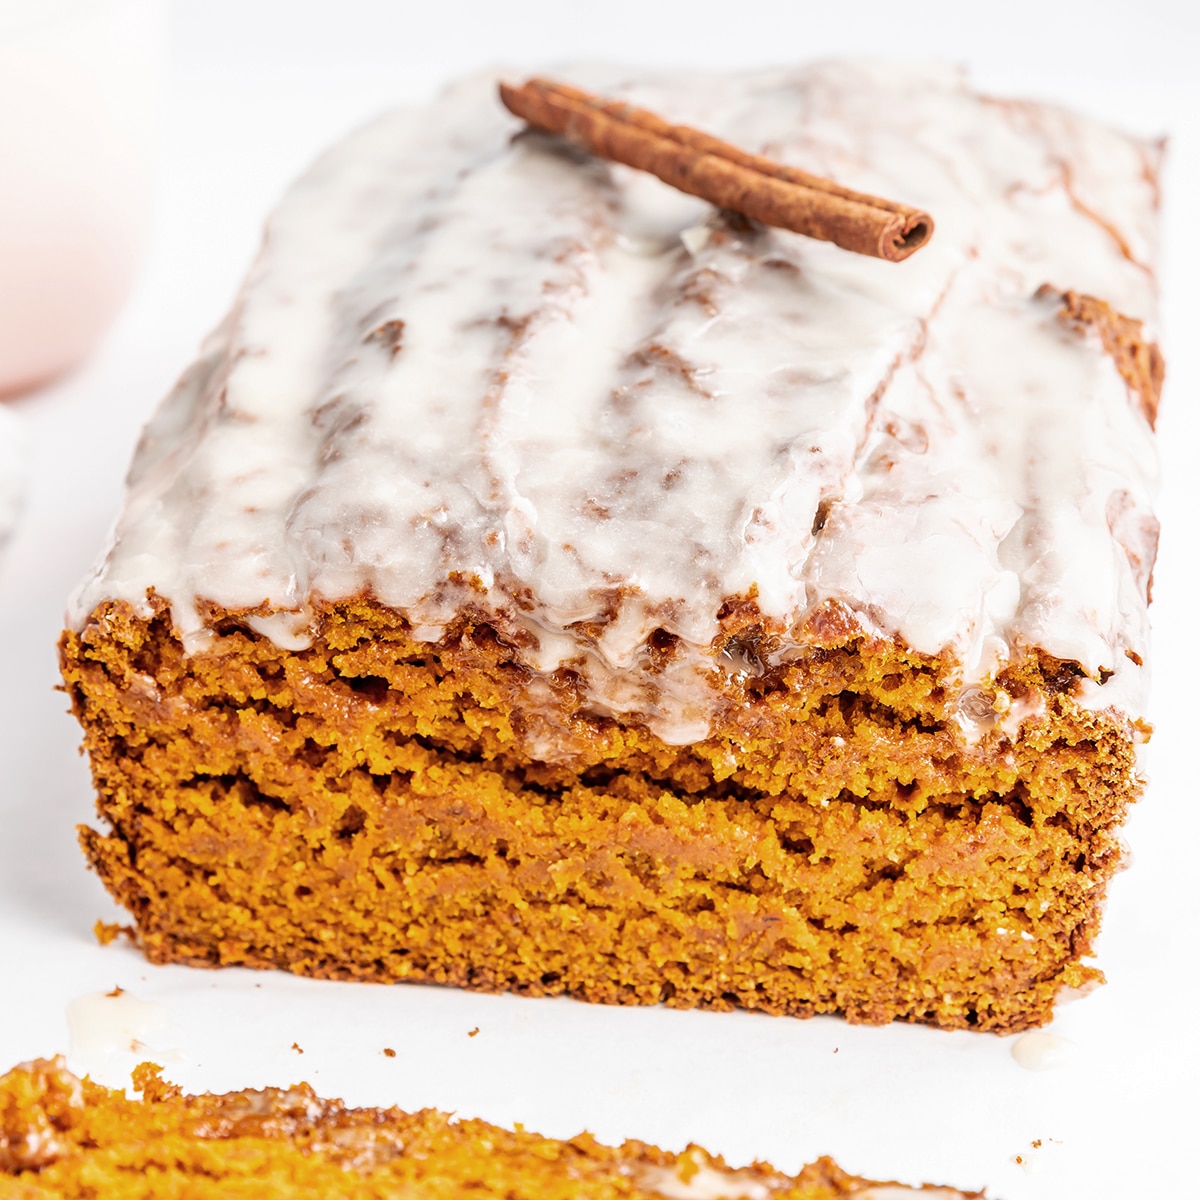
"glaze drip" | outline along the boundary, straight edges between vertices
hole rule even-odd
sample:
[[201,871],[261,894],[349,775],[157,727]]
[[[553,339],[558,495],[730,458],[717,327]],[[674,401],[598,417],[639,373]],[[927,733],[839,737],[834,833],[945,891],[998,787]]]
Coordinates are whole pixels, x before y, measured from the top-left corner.
[[[867,629],[959,664],[964,688],[984,685],[1010,658],[1033,647],[1081,665],[1083,700],[1136,715],[1143,706],[1147,576],[1156,530],[1150,506],[1157,471],[1150,428],[1101,340],[1065,326],[1041,286],[1093,295],[1154,328],[1155,148],[1054,108],[981,99],[954,72],[833,62],[803,69],[738,75],[651,76],[633,85],[599,69],[573,72],[573,80],[856,188],[928,208],[938,224],[932,243],[902,265],[867,259],[779,230],[735,228],[701,202],[520,127],[495,101],[493,78],[466,80],[429,109],[385,116],[324,155],[284,198],[236,306],[145,432],[110,549],[72,601],[76,628],[106,598],[145,606],[148,588],[164,597],[190,650],[206,645],[205,605],[249,612],[247,623],[287,648],[308,643],[314,602],[372,593],[434,642],[465,604],[487,615],[535,673],[568,665],[581,676],[595,712],[643,720],[668,743],[703,739],[724,679],[717,614],[728,597],[753,595],[786,654],[802,652],[805,617],[834,602]],[[679,641],[665,669],[647,650],[656,630]]]

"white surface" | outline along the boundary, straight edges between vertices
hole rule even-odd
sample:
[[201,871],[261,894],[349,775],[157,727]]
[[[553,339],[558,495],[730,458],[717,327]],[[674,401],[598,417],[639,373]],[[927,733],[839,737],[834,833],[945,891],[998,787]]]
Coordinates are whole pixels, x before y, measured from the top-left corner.
[[14,530],[21,514],[26,486],[26,432],[24,422],[20,415],[0,403],[0,556],[2,554],[10,536]]
[[[606,25],[572,28],[573,5],[463,6],[421,31],[399,5],[356,3],[324,6],[226,2],[182,5],[176,19],[159,202],[149,272],[101,354],[75,378],[20,404],[32,428],[32,494],[0,575],[0,620],[6,647],[0,699],[0,1066],[68,1048],[68,1004],[120,984],[137,1000],[164,1006],[167,1024],[136,1034],[149,1048],[77,1055],[74,1065],[113,1083],[146,1054],[186,1087],[220,1089],[304,1079],[357,1103],[431,1105],[562,1135],[587,1127],[609,1141],[631,1135],[677,1148],[694,1139],[740,1163],[761,1156],[790,1171],[823,1152],[862,1174],[983,1186],[1001,1200],[1194,1194],[1195,1080],[1200,1044],[1192,1013],[1200,983],[1195,951],[1200,906],[1194,881],[1200,826],[1192,767],[1197,513],[1200,358],[1194,341],[1200,257],[1187,225],[1200,187],[1200,90],[1186,81],[1199,38],[1190,6],[1163,2],[1128,6],[1007,4],[996,27],[969,24],[982,5],[936,6],[944,21],[895,16],[895,6],[859,5],[854,18],[760,5],[702,5],[611,5]],[[833,1019],[807,1021],[480,996],[434,988],[343,985],[247,972],[152,968],[123,944],[100,948],[89,932],[96,918],[120,919],[79,856],[70,826],[90,816],[90,784],[56,680],[53,648],[65,599],[105,536],[137,429],[223,311],[255,247],[259,223],[285,183],[320,146],[385,104],[426,94],[434,81],[495,58],[535,65],[581,54],[662,62],[740,63],[858,49],[967,58],[984,87],[1064,100],[1145,132],[1170,131],[1165,318],[1169,381],[1160,428],[1167,470],[1162,555],[1156,578],[1153,786],[1128,827],[1136,861],[1114,884],[1100,957],[1108,987],[1063,1010],[1050,1031],[1075,1045],[1061,1067],[1026,1071],[1011,1054],[1015,1040],[906,1027],[855,1028]]]

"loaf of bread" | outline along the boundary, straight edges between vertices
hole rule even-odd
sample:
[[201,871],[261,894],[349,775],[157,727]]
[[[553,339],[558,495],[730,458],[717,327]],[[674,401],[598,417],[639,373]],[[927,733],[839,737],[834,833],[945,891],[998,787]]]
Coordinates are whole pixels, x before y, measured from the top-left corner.
[[884,262],[741,219],[519,123],[495,101],[495,80],[468,80],[427,108],[384,117],[328,152],[286,195],[235,307],[144,433],[112,542],[74,599],[61,660],[98,789],[101,828],[84,832],[86,852],[155,962],[276,967],[325,978],[422,981],[614,1002],[700,1005],[1004,1030],[1044,1023],[1058,994],[1099,978],[1088,958],[1127,806],[1140,794],[1150,577],[1156,549],[1154,420],[1163,368],[1154,340],[1158,148],[1052,107],[982,98],[951,71],[836,63],[743,75],[579,75],[579,81],[778,160],[929,211],[937,233],[907,262]]
[[915,1187],[873,1182],[844,1172],[825,1157],[790,1177],[761,1162],[736,1170],[696,1145],[677,1155],[637,1141],[610,1148],[585,1132],[565,1142],[476,1120],[458,1120],[436,1110],[358,1109],[320,1097],[308,1085],[190,1096],[161,1078],[161,1067],[144,1063],[135,1070],[136,1097],[73,1076],[60,1058],[27,1063],[0,1077],[0,1194],[27,1200],[103,1197],[107,1200],[151,1200],[179,1196],[194,1200],[226,1200],[228,1196],[354,1198],[358,1200],[449,1200],[467,1195],[484,1200],[811,1200],[983,1200],[982,1195],[945,1187]]

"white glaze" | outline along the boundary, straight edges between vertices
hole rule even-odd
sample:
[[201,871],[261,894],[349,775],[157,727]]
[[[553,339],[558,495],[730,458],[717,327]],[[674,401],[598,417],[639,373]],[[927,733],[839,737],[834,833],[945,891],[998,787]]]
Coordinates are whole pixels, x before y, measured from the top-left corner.
[[[931,244],[902,265],[881,263],[782,231],[731,234],[705,205],[634,172],[604,165],[520,128],[494,101],[494,79],[467,80],[426,111],[388,115],[329,152],[294,187],[269,224],[266,244],[234,309],[145,432],[111,548],[72,601],[74,625],[110,597],[144,607],[148,587],[166,597],[189,650],[207,641],[195,600],[265,611],[250,624],[287,648],[308,643],[312,601],[372,592],[435,641],[464,601],[492,611],[502,632],[534,634],[522,656],[539,672],[573,661],[598,712],[637,716],[675,744],[704,737],[714,706],[716,612],[725,597],[756,589],[761,609],[786,632],[829,599],[848,606],[865,626],[960,662],[964,687],[983,685],[1003,662],[1031,645],[1084,667],[1083,700],[1136,716],[1143,708],[1146,643],[1145,569],[1152,556],[1155,458],[1150,431],[1100,342],[1063,327],[1039,285],[1093,294],[1154,326],[1154,148],[1055,109],[981,101],[953,71],[835,63],[741,76],[680,75],[628,86],[610,70],[569,71],[568,77],[857,187],[929,209],[938,226]],[[651,670],[645,639],[658,626],[684,640],[666,673]],[[604,620],[599,637],[573,625]]]
[[167,1009],[161,1004],[141,1000],[125,990],[115,993],[92,993],[76,997],[67,1007],[69,1042],[68,1058],[76,1070],[94,1077],[103,1073],[110,1058],[131,1054],[146,1057],[149,1050],[145,1040],[165,1027],[168,1017]]
[[[778,1189],[787,1189],[793,1181],[783,1176],[766,1177],[739,1170],[718,1169],[701,1159],[695,1163],[685,1182],[678,1167],[642,1165],[635,1168],[633,1175],[635,1184],[670,1200],[768,1200]],[[858,1200],[907,1200],[918,1195],[923,1200],[964,1200],[963,1193],[952,1188],[911,1188],[901,1184],[869,1184],[848,1193]]]
[[1011,1049],[1012,1058],[1023,1068],[1035,1071],[1054,1070],[1068,1065],[1077,1057],[1077,1044],[1068,1039],[1045,1031],[1034,1030],[1021,1035],[1014,1042]]
[[637,1185],[670,1200],[768,1200],[775,1188],[788,1182],[782,1178],[770,1183],[758,1176],[739,1171],[719,1170],[704,1162],[698,1162],[693,1168],[685,1182],[678,1168],[643,1164],[635,1169],[634,1178]]
[[964,1194],[956,1189],[938,1187],[912,1188],[897,1184],[880,1184],[850,1193],[855,1200],[911,1200],[915,1196],[921,1200],[965,1200]]

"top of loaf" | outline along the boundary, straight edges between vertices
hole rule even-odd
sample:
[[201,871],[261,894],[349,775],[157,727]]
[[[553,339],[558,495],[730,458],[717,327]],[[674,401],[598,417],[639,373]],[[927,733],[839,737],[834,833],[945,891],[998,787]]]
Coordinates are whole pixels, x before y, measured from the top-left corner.
[[[428,108],[385,115],[328,152],[287,192],[234,308],[146,429],[129,476],[127,503],[107,552],[73,599],[70,620],[79,628],[102,601],[165,597],[186,646],[203,648],[210,607],[245,612],[247,624],[289,648],[307,644],[319,602],[366,594],[406,614],[420,638],[435,642],[465,605],[485,615],[537,672],[571,664],[588,683],[596,712],[639,717],[669,743],[705,737],[723,604],[751,596],[772,630],[775,657],[803,652],[805,620],[833,604],[864,630],[952,660],[966,688],[1032,648],[1081,665],[1092,702],[1138,713],[1156,527],[1149,505],[1157,468],[1150,425],[1098,334],[1061,320],[1058,296],[1071,289],[1154,326],[1158,148],[1056,108],[980,97],[952,70],[836,62],[785,70],[628,76],[603,67],[566,71],[563,77],[849,186],[927,209],[937,222],[932,243],[900,265],[862,257],[785,231],[738,227],[703,202],[523,127],[496,102],[494,77],[463,81]],[[628,679],[653,673],[646,640],[661,628],[690,648],[649,691]]]

